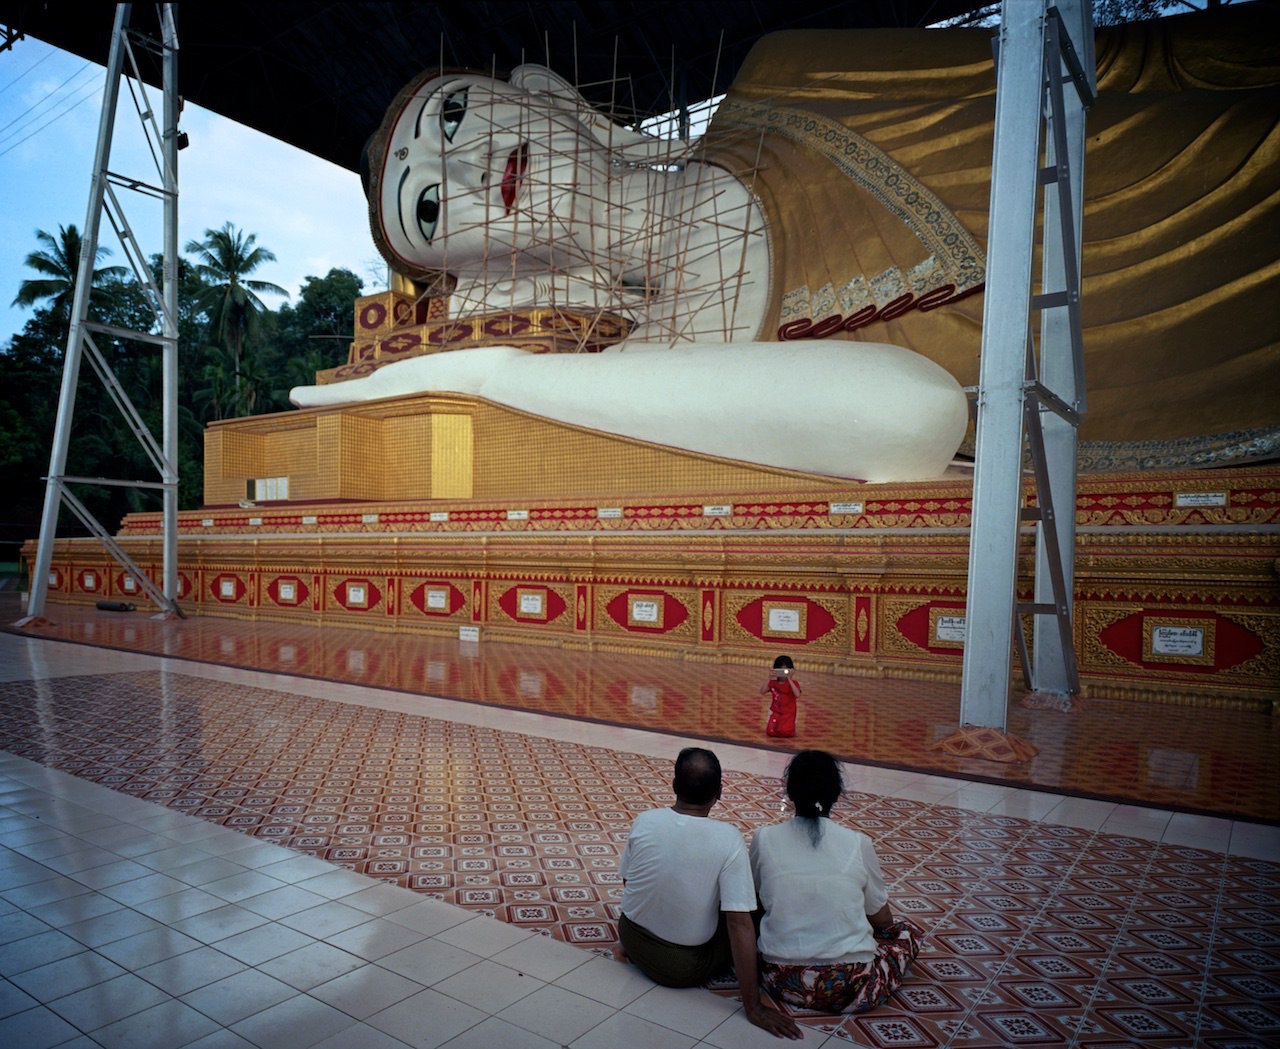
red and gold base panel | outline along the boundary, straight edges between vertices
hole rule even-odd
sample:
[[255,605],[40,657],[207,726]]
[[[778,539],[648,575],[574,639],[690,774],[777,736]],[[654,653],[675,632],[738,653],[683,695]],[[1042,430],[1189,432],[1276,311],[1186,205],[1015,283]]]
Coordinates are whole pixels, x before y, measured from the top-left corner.
[[[512,507],[471,500],[392,504],[322,504],[208,509],[180,515],[178,594],[187,615],[370,627],[382,631],[474,638],[722,662],[759,663],[784,653],[802,666],[848,675],[958,681],[964,652],[970,490],[966,481],[930,484],[858,486],[830,495],[627,501],[607,508],[569,500]],[[1280,467],[1232,473],[1092,478],[1082,481],[1077,502],[1074,632],[1085,695],[1269,711],[1280,692]],[[82,603],[138,599],[139,587],[94,541],[58,541],[48,579],[50,601]],[[127,517],[118,539],[143,570],[158,581],[162,556],[158,514]],[[1029,532],[1020,553],[1020,597],[1031,597],[1033,541]]]

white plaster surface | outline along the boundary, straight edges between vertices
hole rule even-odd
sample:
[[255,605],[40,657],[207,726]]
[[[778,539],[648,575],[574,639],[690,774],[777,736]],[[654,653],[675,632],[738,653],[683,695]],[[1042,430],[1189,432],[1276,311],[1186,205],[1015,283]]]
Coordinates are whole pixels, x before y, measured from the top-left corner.
[[664,445],[768,466],[876,482],[942,477],[963,436],[969,414],[963,390],[948,372],[920,355],[893,345],[818,340],[789,343],[700,344],[686,347],[631,345],[597,354],[534,355],[511,347],[490,347],[426,355],[387,366],[366,377],[328,385],[294,388],[290,399],[300,407],[330,406],[421,392],[469,394],[550,419]]

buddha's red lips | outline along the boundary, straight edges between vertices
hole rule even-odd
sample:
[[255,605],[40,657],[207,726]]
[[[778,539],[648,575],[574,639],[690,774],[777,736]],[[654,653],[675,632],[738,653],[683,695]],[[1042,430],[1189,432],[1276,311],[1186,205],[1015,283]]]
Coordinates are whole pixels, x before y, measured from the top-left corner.
[[507,216],[513,209],[528,165],[529,153],[529,145],[524,143],[511,152],[507,160],[501,186],[501,192]]

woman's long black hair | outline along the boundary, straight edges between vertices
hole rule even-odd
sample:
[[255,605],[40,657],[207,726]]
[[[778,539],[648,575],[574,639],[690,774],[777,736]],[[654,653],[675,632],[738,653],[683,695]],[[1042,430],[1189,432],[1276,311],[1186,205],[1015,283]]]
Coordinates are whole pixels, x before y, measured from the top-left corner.
[[804,820],[813,845],[817,847],[822,835],[821,818],[829,816],[832,807],[843,792],[844,786],[840,765],[829,753],[817,750],[805,750],[796,754],[787,765],[784,775],[786,793],[794,805],[797,818]]

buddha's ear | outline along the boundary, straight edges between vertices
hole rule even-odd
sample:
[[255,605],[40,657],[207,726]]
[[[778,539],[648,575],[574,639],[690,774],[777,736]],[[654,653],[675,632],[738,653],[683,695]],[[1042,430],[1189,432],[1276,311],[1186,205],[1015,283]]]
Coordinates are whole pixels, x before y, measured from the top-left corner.
[[549,68],[535,64],[523,64],[514,69],[509,78],[510,85],[532,93],[541,93],[550,96],[557,106],[573,114],[597,142],[621,159],[634,163],[670,163],[689,149],[688,144],[665,139],[632,130],[616,123],[584,98],[573,85]]
[[529,92],[536,92],[548,94],[558,101],[564,104],[565,108],[575,111],[588,104],[578,91],[565,79],[547,67],[536,64],[522,64],[513,70],[508,79],[511,85]]

